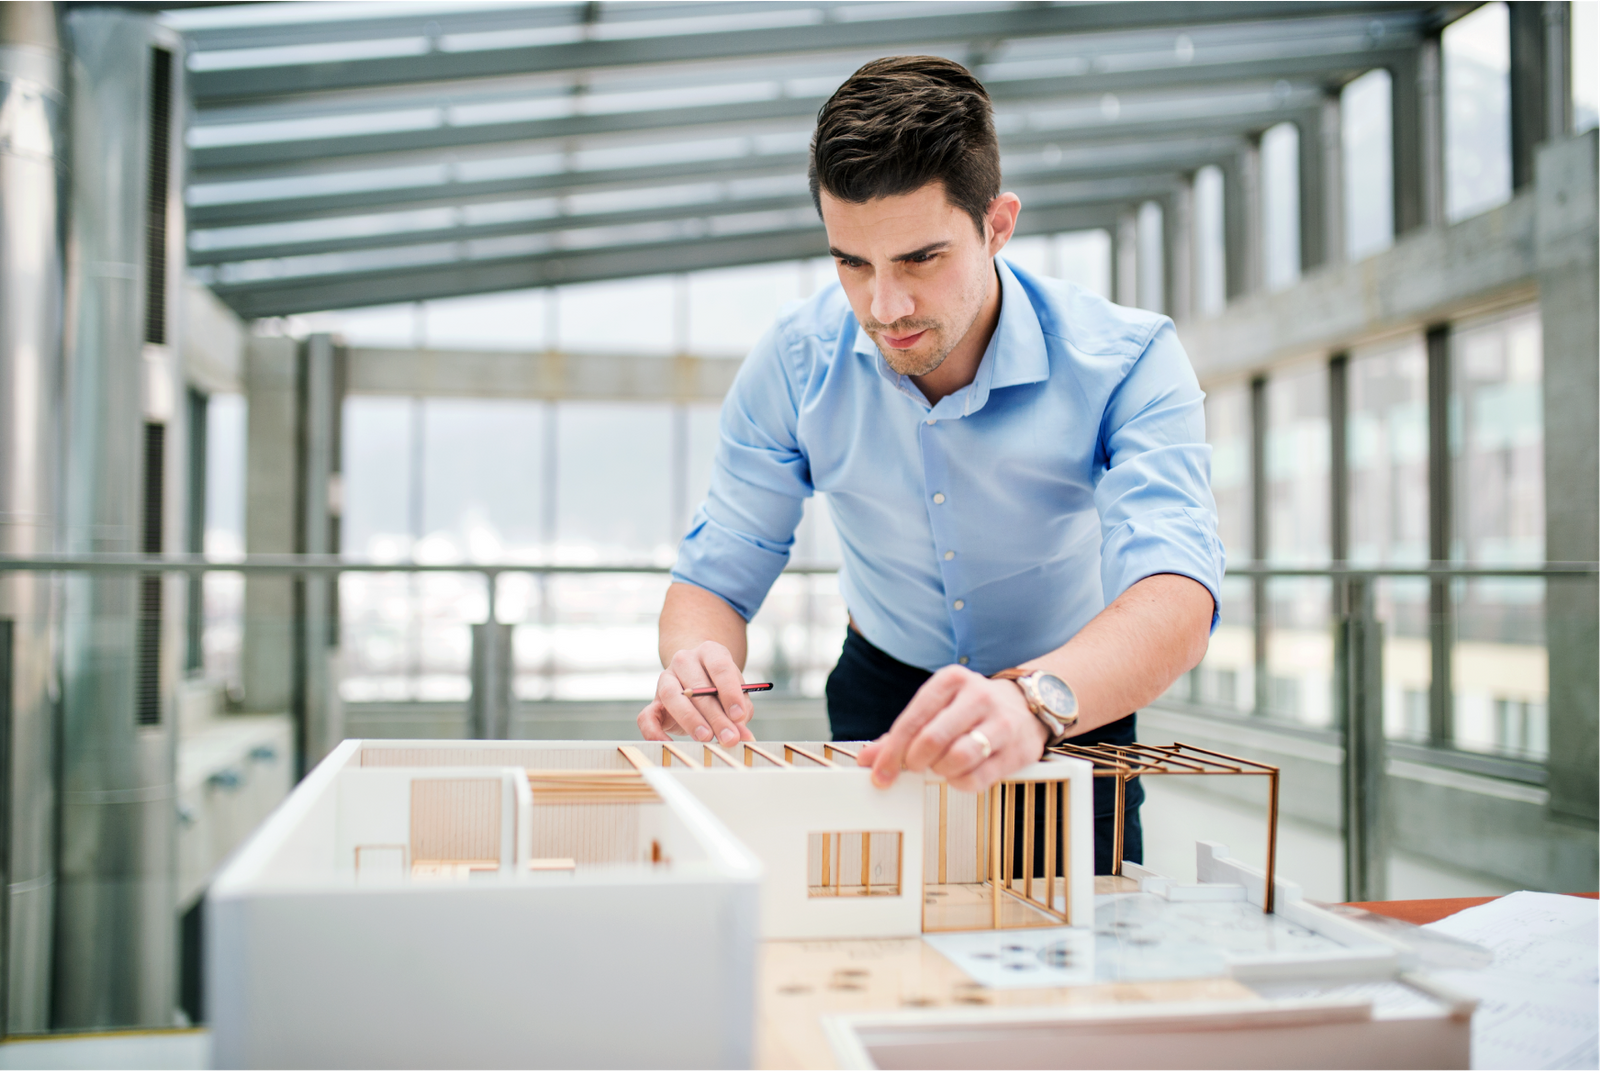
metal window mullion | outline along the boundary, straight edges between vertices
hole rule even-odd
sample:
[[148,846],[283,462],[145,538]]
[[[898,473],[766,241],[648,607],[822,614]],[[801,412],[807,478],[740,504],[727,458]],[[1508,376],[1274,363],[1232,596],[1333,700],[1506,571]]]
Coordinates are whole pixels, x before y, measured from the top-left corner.
[[[1426,334],[1428,398],[1429,553],[1432,561],[1450,560],[1454,516],[1450,416],[1452,391],[1450,329],[1446,323],[1430,327]],[[1453,713],[1452,674],[1454,635],[1453,580],[1439,576],[1430,580],[1429,604],[1431,671],[1429,714],[1429,745],[1448,748],[1453,742]]]
[[[1266,376],[1257,376],[1250,383],[1250,461],[1251,483],[1250,508],[1251,557],[1258,562],[1267,560],[1269,539],[1266,468],[1266,433],[1267,427]],[[1268,621],[1267,579],[1254,576],[1251,580],[1254,660],[1254,696],[1253,713],[1259,716],[1266,714],[1270,708],[1270,692],[1268,686]]]

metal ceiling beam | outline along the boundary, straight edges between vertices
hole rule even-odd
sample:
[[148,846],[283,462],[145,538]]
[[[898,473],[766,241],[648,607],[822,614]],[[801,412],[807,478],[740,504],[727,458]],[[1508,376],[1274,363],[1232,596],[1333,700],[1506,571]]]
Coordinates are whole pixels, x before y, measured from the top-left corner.
[[[190,28],[181,32],[199,50],[261,49],[347,42],[413,38],[432,39],[458,35],[585,25],[592,5],[581,3],[504,4],[481,10],[437,10],[421,14],[332,20]],[[690,19],[708,15],[720,18],[779,10],[821,10],[843,6],[848,0],[729,0],[696,4],[676,3],[654,9],[669,12],[672,19]],[[661,18],[645,5],[600,7],[600,23],[613,26],[633,21]]]
[[438,82],[605,68],[747,58],[796,53],[890,49],[904,46],[1183,27],[1233,22],[1257,22],[1343,15],[1395,16],[1409,11],[1419,24],[1432,24],[1439,4],[1407,6],[1373,0],[1281,0],[1194,2],[1155,0],[1147,3],[1091,2],[1045,7],[1030,5],[948,15],[831,21],[813,25],[578,41],[473,51],[433,51],[426,54],[259,67],[193,71],[188,79],[197,104],[252,100],[405,83]]
[[[372,234],[190,250],[190,265],[211,265],[241,261],[459,241],[558,231],[810,207],[810,198],[802,194],[673,204],[645,209],[532,218],[493,223],[413,230],[398,229]],[[1270,110],[1058,131],[1071,149],[1122,144],[1187,134],[1193,136],[1239,136],[1254,133],[1283,121],[1304,122],[1308,114],[1303,110]],[[1073,137],[1082,131],[1094,136]]]
[[[672,183],[713,182],[786,173],[803,174],[807,165],[806,153],[778,153],[650,166],[641,163],[624,167],[530,175],[504,179],[420,185],[232,203],[191,205],[187,210],[188,226],[193,230],[375,213],[380,210],[396,211],[461,204],[567,195],[606,189],[646,187]],[[1123,160],[1113,153],[1104,155],[1066,174],[1088,177],[1148,171],[1138,160]],[[1209,158],[1221,150],[1216,146],[1174,141],[1153,143],[1154,156],[1166,170],[1173,168],[1160,154],[1184,157],[1198,152]],[[1030,132],[1002,140],[1003,154],[1038,150],[1058,139],[1053,132]]]
[[[445,126],[369,134],[203,147],[191,150],[190,181],[198,183],[324,173],[342,170],[347,161],[395,163],[454,150],[549,140],[724,127],[810,122],[827,98],[820,96],[462,126]],[[1375,67],[1395,65],[1408,54],[1406,49],[1384,48],[1182,65],[1151,70],[1108,72],[1015,81],[996,80],[988,87],[997,105],[1019,105],[1112,92],[1260,82],[1269,85],[1286,77],[1304,82],[1343,78]]]
[[[409,230],[399,229],[370,234],[189,251],[188,265],[200,267],[274,259],[315,256],[430,245],[462,243],[490,239],[598,228],[625,227],[652,223],[710,219],[743,214],[811,209],[810,195],[803,194],[670,205],[650,209],[535,218],[485,224]],[[1118,184],[1114,193],[1104,181],[1064,187],[1054,184],[1017,187],[1027,211],[1080,204],[1125,203],[1129,198],[1156,196],[1166,188],[1161,183],[1135,177]]]
[[[675,241],[458,263],[424,265],[390,270],[212,285],[217,295],[245,319],[460,296],[738,266],[828,255],[825,233],[820,225],[781,231],[703,239],[688,243]],[[1024,213],[1019,221],[1018,235],[1049,234],[1103,224],[1112,214],[1073,205]]]
[[[1196,27],[1195,53],[1186,64],[1167,52],[1164,40],[1152,50],[1151,34],[1080,37],[1050,40],[1047,46],[1061,63],[1057,75],[1071,70],[1080,78],[1099,72],[1111,74],[1173,66],[1214,66],[1222,55],[1231,63],[1282,55],[1293,57],[1326,53],[1415,48],[1424,37],[1413,14],[1402,9],[1400,18],[1336,18],[1294,23],[1288,35],[1272,34],[1273,27],[1251,27],[1249,33]],[[190,125],[207,128],[448,108],[494,107],[572,97],[575,77],[552,74],[412,85],[407,83],[229,105],[210,103],[191,111]],[[718,63],[691,67],[694,86],[709,91],[726,90],[727,101],[747,100],[750,85],[784,86],[842,82],[852,68],[872,53],[761,57],[745,63]],[[632,96],[683,89],[686,81],[683,67],[669,66],[626,70],[611,78],[596,78],[600,71],[578,76],[592,103],[602,104],[615,93]],[[986,65],[979,57],[968,57],[988,85],[1015,80],[1004,54]],[[808,90],[795,99],[821,99]]]

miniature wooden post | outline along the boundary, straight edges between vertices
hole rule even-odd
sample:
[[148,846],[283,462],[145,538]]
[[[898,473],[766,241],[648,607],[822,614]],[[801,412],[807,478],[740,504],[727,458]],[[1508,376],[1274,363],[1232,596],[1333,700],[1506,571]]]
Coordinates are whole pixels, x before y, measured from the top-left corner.
[[989,789],[989,838],[989,875],[991,888],[992,928],[999,929],[1001,920],[1000,888],[1001,876],[1001,831],[1002,811],[1001,802],[1002,786],[997,784]]
[[1045,901],[1053,911],[1056,865],[1056,849],[1059,838],[1059,827],[1057,823],[1057,797],[1060,786],[1060,782],[1045,782],[1044,819],[1044,847]]
[[937,861],[937,882],[942,885],[947,883],[947,844],[948,822],[948,784],[941,782],[938,789],[939,795]]
[[821,870],[820,883],[824,890],[831,885],[831,835],[827,833],[821,834],[822,840]]
[[1033,784],[1027,783],[1017,786],[1024,793],[1023,816],[1023,858],[1024,874],[1023,878],[1024,896],[1029,899],[1033,899],[1033,887],[1034,811],[1035,806]]

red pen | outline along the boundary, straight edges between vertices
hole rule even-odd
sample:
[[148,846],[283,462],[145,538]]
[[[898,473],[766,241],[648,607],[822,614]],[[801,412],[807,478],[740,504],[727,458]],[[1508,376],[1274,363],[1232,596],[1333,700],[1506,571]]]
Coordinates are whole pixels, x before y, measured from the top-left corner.
[[[712,696],[718,694],[719,689],[715,686],[695,689],[686,689],[683,694],[687,696]],[[742,685],[741,690],[747,693],[751,692],[771,690],[774,686],[771,682],[764,683],[751,683]]]

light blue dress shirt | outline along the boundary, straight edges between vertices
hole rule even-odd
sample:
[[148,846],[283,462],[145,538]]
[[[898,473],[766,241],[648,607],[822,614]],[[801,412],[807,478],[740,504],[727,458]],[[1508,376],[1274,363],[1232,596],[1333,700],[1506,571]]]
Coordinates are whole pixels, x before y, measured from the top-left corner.
[[955,661],[987,675],[1059,648],[1126,588],[1155,573],[1193,577],[1217,598],[1225,561],[1209,482],[1210,448],[1205,442],[1202,392],[1169,318],[1115,305],[1073,284],[1030,275],[997,259],[1003,297],[998,324],[972,383],[931,406],[910,378],[893,372],[859,324],[837,283],[784,314],[745,360],[722,407],[719,442],[709,492],[681,546],[672,577],[718,595],[749,620],[788,560],[804,497],[826,492],[842,549],[841,593],[858,628],[870,642],[902,662],[932,670]]

